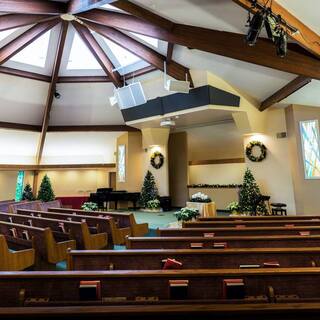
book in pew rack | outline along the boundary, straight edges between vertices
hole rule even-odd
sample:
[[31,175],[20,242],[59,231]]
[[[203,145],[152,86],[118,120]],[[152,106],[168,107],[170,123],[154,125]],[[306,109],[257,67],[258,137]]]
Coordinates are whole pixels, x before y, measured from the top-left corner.
[[170,299],[173,300],[184,300],[188,299],[188,290],[189,280],[182,280],[178,279],[180,280],[169,280]]
[[182,269],[183,264],[179,261],[178,261],[174,259],[169,258],[162,260],[163,268],[162,266],[163,270],[172,269]]
[[84,301],[95,300],[101,300],[101,283],[99,280],[87,281],[83,281],[80,281],[79,290],[79,296],[80,300]]
[[224,279],[223,282],[223,298],[226,299],[244,299],[245,297],[245,285],[243,279]]

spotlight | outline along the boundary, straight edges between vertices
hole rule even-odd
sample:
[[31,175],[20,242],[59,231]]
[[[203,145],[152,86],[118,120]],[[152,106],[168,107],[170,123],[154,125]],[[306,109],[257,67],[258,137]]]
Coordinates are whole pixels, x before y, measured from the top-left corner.
[[60,99],[61,98],[61,94],[56,91],[55,90],[54,96],[56,99]]
[[253,17],[249,22],[249,29],[246,37],[246,41],[249,46],[254,46],[256,43],[260,33],[263,27],[266,17],[265,11],[259,11],[255,13]]
[[276,53],[278,57],[284,58],[287,54],[287,36],[284,30],[282,28],[279,35],[279,36],[275,38]]

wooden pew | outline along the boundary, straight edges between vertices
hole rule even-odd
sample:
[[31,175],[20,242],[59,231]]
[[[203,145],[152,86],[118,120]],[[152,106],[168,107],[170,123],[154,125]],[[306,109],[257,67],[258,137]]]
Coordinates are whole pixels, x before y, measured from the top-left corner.
[[221,228],[236,227],[240,225],[248,227],[274,227],[307,226],[320,226],[320,220],[301,220],[303,219],[297,220],[284,220],[264,220],[260,221],[256,220],[251,221],[247,220],[239,222],[237,221],[200,221],[183,222],[183,228]]
[[26,201],[18,202],[10,204],[9,208],[9,212],[12,213],[17,213],[17,210],[20,209],[27,209],[36,210],[41,202],[42,201],[37,200],[35,201]]
[[35,261],[35,249],[30,249],[22,250],[13,252],[9,250],[6,239],[4,235],[0,235],[0,271],[19,271],[24,270],[34,265]]
[[277,220],[275,221],[282,220],[312,220],[312,219],[316,220],[320,220],[320,215],[297,215],[277,216],[273,216],[270,215],[266,216],[237,216],[217,217],[199,217],[198,220],[201,221],[235,221],[233,220],[242,221],[247,221],[245,220],[252,221],[256,221],[254,220],[262,221]]
[[[14,200],[12,201],[8,200],[10,201],[4,201],[0,203],[0,212],[5,212],[9,213],[10,211],[10,206],[13,204],[20,203],[22,202],[15,202]],[[21,201],[24,202],[26,201]]]
[[226,243],[226,248],[284,248],[307,247],[320,247],[320,235],[309,236],[283,235],[277,235],[275,236],[244,236],[216,237],[212,238],[206,237],[131,237],[126,237],[126,245],[127,249],[188,249],[191,247],[191,243],[199,243],[203,244],[203,248],[213,248],[214,243]]
[[[99,319],[138,320],[161,320],[165,319],[186,320],[193,320],[196,318],[203,320],[210,320],[214,319],[225,320],[246,320],[250,319],[269,320],[300,320],[303,318],[310,320],[318,320],[320,309],[320,303],[314,302],[268,303],[269,302],[257,303],[238,303],[240,302],[226,303],[196,302],[188,300],[187,301],[171,302],[172,301],[160,302],[145,302],[123,305],[98,305],[93,303],[84,305],[61,306],[34,307],[18,308],[14,307],[4,308],[0,308],[0,317],[3,319],[42,319],[47,318],[49,314],[51,319],[63,319],[78,320],[81,315],[81,319]],[[174,318],[169,318],[170,315],[174,315]]]
[[68,214],[64,213],[48,212],[32,210],[23,210],[19,209],[17,213],[24,215],[28,215],[47,218],[53,219],[74,221],[79,222],[85,221],[90,228],[97,228],[98,232],[107,233],[108,237],[108,247],[113,248],[113,244],[118,245],[123,245],[125,242],[125,238],[130,235],[130,228],[118,228],[113,218],[111,217],[104,217],[85,215]]
[[157,229],[157,236],[172,236],[185,237],[200,236],[204,236],[204,234],[212,233],[216,236],[243,236],[282,235],[298,235],[302,232],[306,232],[310,235],[320,235],[320,226],[297,226],[293,227],[253,227],[235,228],[237,227],[229,228],[161,228]]
[[258,248],[226,249],[204,249],[200,250],[190,249],[174,249],[130,250],[95,250],[69,251],[68,258],[68,270],[161,270],[163,266],[163,260],[170,258],[175,259],[183,264],[182,269],[219,269],[238,268],[251,265],[252,269],[254,265],[258,265],[263,269],[264,263],[271,262],[275,262],[279,263],[280,267],[288,268],[295,267],[320,267],[320,247],[315,248]]
[[[43,228],[49,227],[56,235],[58,237],[66,233],[69,235],[70,239],[76,240],[77,248],[80,249],[101,249],[107,247],[107,233],[91,234],[90,233],[88,226],[85,222],[75,222],[64,220],[60,220],[45,218],[16,214],[0,213],[0,221],[5,221],[20,224],[28,224],[32,223],[32,226]],[[61,231],[61,223],[64,226],[65,232]]]
[[117,221],[119,227],[122,228],[130,227],[132,236],[143,236],[149,232],[149,228],[147,223],[142,223],[138,224],[136,221],[133,213],[115,212],[90,211],[79,210],[77,209],[55,208],[49,208],[48,211],[50,212],[71,213],[86,215],[92,215],[97,216],[101,215],[105,216],[109,216],[113,218]]
[[[66,260],[67,256],[67,249],[76,249],[76,244],[74,240],[70,240],[59,242],[56,241],[52,232],[49,228],[40,228],[0,221],[0,234],[4,235],[11,248],[15,249],[19,249],[34,248],[36,255],[36,262],[37,268],[46,269],[50,265],[54,265],[59,262]],[[23,238],[23,232],[27,230],[30,237],[30,241]],[[15,228],[17,233],[17,237],[13,237],[10,229]]]
[[[12,272],[0,273],[0,307],[17,307],[22,305],[29,306],[62,306],[91,304],[89,301],[79,301],[79,283],[83,280],[101,280],[101,293],[102,299],[98,301],[91,301],[97,305],[106,304],[118,304],[111,299],[123,297],[123,305],[133,303],[139,297],[147,297],[164,302],[170,300],[169,280],[189,280],[187,301],[218,303],[254,303],[273,302],[278,303],[285,302],[289,303],[316,302],[320,301],[319,283],[320,279],[320,268],[279,268],[277,269],[231,269],[205,270],[201,269],[183,270],[154,270],[132,271],[85,271],[49,272]],[[229,300],[225,298],[223,293],[224,289],[223,283],[224,279],[243,279],[246,298]],[[182,301],[180,299],[170,301],[176,303]],[[43,298],[40,302],[38,298]]]
[[54,207],[59,208],[63,207],[62,206],[61,201],[59,200],[54,200],[52,201],[46,202],[42,202],[38,203],[37,208],[36,210],[43,211],[48,211],[48,208]]

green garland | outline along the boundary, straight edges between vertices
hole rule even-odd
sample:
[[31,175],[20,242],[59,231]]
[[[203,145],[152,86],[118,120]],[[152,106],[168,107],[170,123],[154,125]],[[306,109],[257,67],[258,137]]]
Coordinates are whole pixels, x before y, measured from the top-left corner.
[[163,166],[164,160],[164,156],[159,152],[157,151],[153,153],[151,157],[150,162],[153,168],[154,167],[155,169],[159,169]]
[[[266,157],[267,153],[267,149],[265,145],[262,143],[258,141],[251,141],[246,147],[246,154],[247,158],[253,162],[259,162],[263,161]],[[252,153],[252,151],[254,147],[258,147],[260,150],[260,155],[258,156],[254,156]]]

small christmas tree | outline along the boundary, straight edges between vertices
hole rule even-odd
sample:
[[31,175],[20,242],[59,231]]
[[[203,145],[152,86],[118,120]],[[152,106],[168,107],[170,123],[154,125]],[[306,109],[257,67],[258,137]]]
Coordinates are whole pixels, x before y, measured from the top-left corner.
[[31,201],[35,200],[35,198],[32,191],[31,185],[28,183],[27,183],[24,188],[22,198],[22,200],[26,200]]
[[55,197],[51,184],[49,177],[46,175],[45,175],[42,180],[38,194],[38,200],[45,202],[53,201],[55,198]]
[[147,207],[147,203],[152,200],[156,200],[159,196],[158,191],[153,174],[148,170],[144,179],[144,183],[143,184],[139,201],[141,207],[145,208]]
[[244,176],[243,185],[240,192],[239,199],[239,208],[241,212],[253,214],[263,214],[267,213],[267,209],[264,203],[260,201],[261,197],[261,193],[259,188],[251,171],[247,168]]

